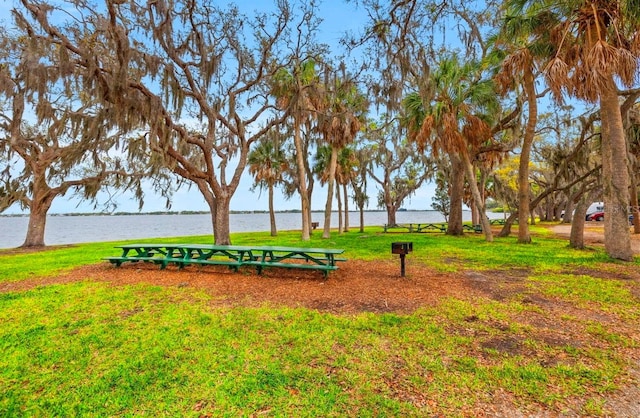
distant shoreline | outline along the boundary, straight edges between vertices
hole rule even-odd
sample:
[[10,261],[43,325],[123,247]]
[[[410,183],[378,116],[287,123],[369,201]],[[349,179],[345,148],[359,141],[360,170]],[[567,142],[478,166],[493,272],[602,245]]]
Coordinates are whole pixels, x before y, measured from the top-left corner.
[[[92,212],[88,213],[84,212],[78,213],[52,213],[47,216],[128,216],[151,215],[206,215],[211,213],[208,211],[153,211],[149,212],[115,212],[111,213],[103,212]],[[265,214],[270,212],[267,210],[239,211],[231,210],[229,214]],[[0,217],[28,217],[29,213],[24,213],[22,214],[0,214]],[[400,211],[404,212],[413,212],[436,211],[431,209],[409,209]],[[301,211],[297,209],[276,211],[274,213],[301,213]],[[386,212],[382,209],[378,210],[365,210],[364,212],[369,213]],[[312,210],[312,213],[323,213],[323,210]],[[350,212],[360,212],[356,210],[350,210]],[[338,211],[332,211],[336,213]]]

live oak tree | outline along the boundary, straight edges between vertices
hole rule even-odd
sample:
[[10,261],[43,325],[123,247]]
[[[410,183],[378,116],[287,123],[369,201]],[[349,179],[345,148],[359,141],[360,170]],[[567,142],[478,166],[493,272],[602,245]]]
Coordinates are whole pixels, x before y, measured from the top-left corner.
[[387,224],[396,225],[396,214],[406,200],[411,196],[429,179],[433,176],[434,170],[433,161],[426,155],[418,151],[415,143],[409,142],[406,136],[406,132],[399,122],[387,123],[383,121],[379,124],[370,121],[362,135],[362,140],[359,150],[369,158],[366,168],[370,178],[379,186],[377,205],[387,211]]
[[591,194],[595,190],[602,193],[601,183],[600,131],[596,124],[598,120],[597,113],[579,117],[572,123],[573,116],[563,110],[552,115],[542,114],[541,125],[549,128],[538,131],[539,138],[533,148],[532,158],[536,161],[537,170],[530,172],[535,192],[531,204],[531,208],[539,208],[543,218],[551,218],[554,212],[560,212],[556,202],[562,202],[565,209],[565,214],[572,211],[571,205],[564,206],[570,199],[575,205],[575,211],[572,218],[570,245],[580,248],[583,237],[585,215],[581,211],[586,210],[596,196]]
[[450,206],[449,191],[449,186],[447,177],[441,170],[436,174],[434,182],[436,186],[435,194],[432,198],[431,206],[433,210],[437,211],[442,214],[445,219],[445,222],[449,222]]
[[640,169],[640,105],[637,101],[640,96],[640,88],[634,91],[629,93],[629,95],[625,100],[622,107],[623,120],[629,145],[630,181],[630,196],[633,219],[634,233],[636,234],[640,233],[640,213],[638,205],[639,195],[638,197],[639,190],[638,183],[640,179],[639,175]]
[[28,36],[28,30],[18,21],[19,28],[10,33],[3,31],[0,35],[0,213],[15,204],[29,211],[29,220],[25,240],[21,247],[44,247],[47,215],[55,199],[70,193],[95,202],[98,192],[109,186],[135,188],[137,198],[142,199],[140,177],[126,168],[114,148],[120,143],[121,136],[110,117],[110,109],[82,94],[83,77],[64,58],[54,45],[34,43]]
[[[495,18],[495,1],[484,2],[408,0],[389,2],[377,0],[365,0],[361,1],[370,16],[370,23],[362,39],[370,49],[369,55],[373,74],[370,91],[376,102],[390,118],[407,118],[402,100],[412,93],[428,103],[434,96],[433,85],[429,79],[434,66],[443,56],[450,54],[454,43],[468,59],[483,57],[487,51],[487,44],[483,37]],[[451,151],[449,160],[452,176],[449,188],[452,202],[447,233],[457,235],[463,233],[462,208],[465,168],[463,156]],[[355,41],[351,42],[355,45],[360,45]]]
[[132,156],[148,162],[151,174],[169,168],[180,181],[195,185],[210,208],[215,243],[230,244],[229,208],[231,199],[238,187],[252,144],[286,117],[286,112],[277,113],[268,81],[282,68],[289,43],[304,42],[313,29],[313,11],[309,8],[297,14],[286,1],[279,1],[273,12],[244,15],[235,6],[223,7],[203,1],[179,0],[172,2],[164,0],[143,3],[106,1],[99,7],[91,8],[80,0],[68,3],[65,13],[74,17],[58,23],[64,16],[58,13],[52,20],[53,8],[45,2],[22,0],[25,18],[34,34],[58,46],[90,79],[84,92],[114,106],[119,126],[126,128],[142,123],[146,124],[144,140],[132,141],[129,146],[137,150]]

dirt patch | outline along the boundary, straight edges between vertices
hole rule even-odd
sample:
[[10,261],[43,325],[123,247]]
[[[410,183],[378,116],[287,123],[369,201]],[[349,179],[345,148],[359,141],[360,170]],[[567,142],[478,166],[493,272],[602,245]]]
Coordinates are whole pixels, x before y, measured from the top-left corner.
[[[583,234],[585,245],[599,247],[604,247],[604,223],[602,222],[589,221],[585,223],[584,233]],[[571,224],[558,224],[551,227],[552,231],[559,236],[568,239],[570,236],[571,228]],[[631,234],[631,245],[632,249],[635,254],[640,254],[640,234]]]

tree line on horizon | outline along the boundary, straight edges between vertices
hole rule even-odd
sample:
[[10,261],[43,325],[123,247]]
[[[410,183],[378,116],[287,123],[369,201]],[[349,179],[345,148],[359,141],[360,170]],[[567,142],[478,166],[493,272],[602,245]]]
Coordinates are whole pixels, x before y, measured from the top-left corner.
[[640,152],[640,9],[634,1],[605,2],[585,0],[489,0],[479,3],[414,0],[345,2],[345,8],[359,8],[369,19],[357,33],[345,33],[338,46],[317,42],[321,24],[315,2],[279,0],[270,11],[248,13],[233,5],[223,7],[196,0],[157,1],[106,0],[95,9],[80,1],[19,0],[12,11],[12,22],[0,30],[0,213],[16,204],[29,211],[30,218],[24,247],[43,247],[47,213],[54,199],[71,192],[100,205],[96,197],[131,190],[142,206],[146,187],[170,201],[177,187],[197,187],[210,209],[214,242],[230,245],[229,205],[243,175],[252,175],[255,187],[268,190],[272,235],[277,235],[273,197],[275,187],[300,200],[301,240],[311,239],[311,198],[316,182],[328,186],[322,237],[329,238],[334,200],[339,214],[338,234],[349,231],[348,206],[351,200],[362,214],[369,203],[368,184],[377,185],[376,205],[387,212],[387,222],[394,225],[396,212],[414,192],[429,180],[438,186],[434,205],[447,216],[447,234],[463,235],[462,205],[471,207],[473,223],[481,225],[486,241],[494,240],[486,214],[487,201],[499,204],[511,213],[499,235],[506,237],[517,220],[519,243],[531,242],[528,225],[539,218],[573,223],[570,245],[583,248],[584,215],[593,200],[605,201],[605,249],[613,259],[633,260],[628,219],[634,213],[634,233],[640,233],[638,209],[638,156]]

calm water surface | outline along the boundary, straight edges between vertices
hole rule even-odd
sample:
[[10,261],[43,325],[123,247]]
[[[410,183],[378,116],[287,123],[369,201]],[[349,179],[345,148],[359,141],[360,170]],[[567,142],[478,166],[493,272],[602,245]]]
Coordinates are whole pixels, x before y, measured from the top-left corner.
[[[202,235],[212,234],[211,217],[207,214],[185,215],[142,215],[104,216],[50,216],[47,221],[45,239],[47,245],[71,244],[76,243],[179,236]],[[12,248],[21,245],[25,238],[28,222],[28,217],[0,217],[0,248]],[[269,213],[257,213],[255,214],[234,214],[230,216],[231,232],[269,231]],[[443,222],[445,218],[437,211],[404,211],[396,213],[398,223],[418,223]],[[301,215],[297,213],[277,213],[276,218],[277,230],[293,230],[301,228]],[[385,212],[365,212],[365,226],[385,225],[387,217]],[[359,226],[359,212],[350,212],[350,225],[353,229]],[[324,213],[314,212],[311,217],[322,225]],[[471,220],[470,212],[464,212],[464,221]],[[333,213],[332,224],[337,227],[337,214]],[[488,214],[492,218],[501,218],[503,214]]]

